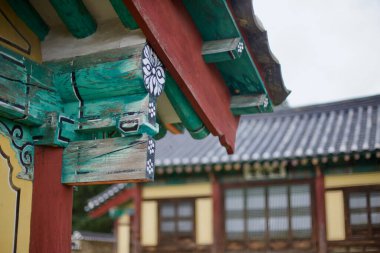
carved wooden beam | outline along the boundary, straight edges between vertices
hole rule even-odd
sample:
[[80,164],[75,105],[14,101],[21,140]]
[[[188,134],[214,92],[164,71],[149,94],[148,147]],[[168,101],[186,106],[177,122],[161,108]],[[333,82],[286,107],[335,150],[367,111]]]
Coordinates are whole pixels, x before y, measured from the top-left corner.
[[146,135],[139,137],[124,137],[105,139],[100,139],[87,141],[71,142],[64,151],[63,156],[62,183],[73,185],[91,184],[98,183],[133,182],[150,181],[154,179],[154,164],[155,144],[154,140]]
[[231,39],[225,39],[221,40],[209,41],[205,42],[202,47],[202,53],[204,60],[208,63],[224,62],[225,61],[234,60],[240,57],[244,49],[244,44],[241,38],[235,38]]
[[233,96],[231,100],[231,104],[230,107],[232,112],[236,115],[250,114],[257,113],[268,112],[268,108],[269,102],[268,98],[266,94],[262,94],[260,95],[250,95],[252,96],[247,95]]
[[51,111],[61,111],[62,109],[60,98],[55,88],[52,84],[52,72],[40,65],[34,63],[3,48],[0,52],[0,67],[2,70],[0,74],[0,116],[28,125],[35,126],[42,125],[45,120],[45,113]]
[[77,38],[84,38],[94,33],[97,29],[97,25],[94,19],[89,12],[81,0],[50,0],[50,2],[63,22],[67,28],[71,33],[71,34]]

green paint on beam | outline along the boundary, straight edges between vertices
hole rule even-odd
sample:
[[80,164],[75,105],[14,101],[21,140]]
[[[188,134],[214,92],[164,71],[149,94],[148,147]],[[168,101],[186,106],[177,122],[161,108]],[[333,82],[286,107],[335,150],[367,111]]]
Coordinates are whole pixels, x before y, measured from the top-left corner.
[[97,25],[94,19],[89,12],[81,0],[50,0],[52,5],[63,22],[72,35],[77,38],[84,38],[94,33],[97,29]]
[[[191,16],[205,43],[209,43],[212,41],[218,41],[236,38],[242,38],[237,26],[225,0],[204,1],[202,0],[183,0],[184,4]],[[265,87],[257,68],[249,52],[243,48],[240,57],[233,60],[216,62],[215,64],[220,71],[230,91],[231,95],[248,95],[267,94]],[[268,107],[272,107],[270,101]]]
[[49,27],[34,8],[27,0],[7,0],[8,3],[12,8],[15,12],[23,21],[37,36],[42,42],[50,30],[50,28]]
[[119,17],[124,26],[132,30],[138,29],[139,27],[126,6],[123,1],[124,0],[110,0],[110,2],[112,5],[115,11]]
[[157,134],[153,137],[156,140],[158,140],[162,138],[166,135],[167,131],[167,130],[160,119],[157,116],[157,119],[156,119],[159,126],[159,130]]
[[167,72],[167,77],[165,85],[165,91],[176,112],[181,120],[181,121],[186,128],[194,139],[202,139],[209,135],[209,131],[205,126],[202,121],[192,107],[176,83],[171,76]]

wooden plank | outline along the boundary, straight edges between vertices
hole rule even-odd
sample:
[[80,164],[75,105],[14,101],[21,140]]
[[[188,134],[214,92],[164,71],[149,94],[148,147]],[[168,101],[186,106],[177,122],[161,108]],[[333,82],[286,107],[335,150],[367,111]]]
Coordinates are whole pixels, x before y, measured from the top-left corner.
[[[221,142],[227,149],[229,153],[233,152],[235,143],[236,133],[238,122],[238,118],[233,116],[229,108],[230,98],[229,92],[222,77],[214,66],[208,66],[203,59],[201,53],[203,41],[190,16],[181,1],[162,0],[156,1],[154,5],[150,1],[138,0],[124,1],[133,16],[146,36],[151,45],[186,97],[199,116],[213,135],[218,136]],[[186,44],[186,50],[183,49]]]
[[140,136],[124,137],[106,139],[100,139],[84,141],[71,142],[65,150],[63,156],[63,160],[62,183],[74,185],[87,184],[112,183],[119,182],[131,182],[152,181],[154,177],[154,164],[155,144],[153,139],[145,135]]
[[45,37],[48,33],[50,28],[49,27],[40,16],[38,13],[30,3],[29,1],[21,0],[7,0],[8,3],[17,14],[23,21],[38,37],[41,41],[44,40]]
[[233,96],[232,95],[230,108],[234,115],[239,115],[256,113],[273,112],[272,107],[269,106],[269,100],[267,95],[265,94],[260,94],[258,95],[245,95]]
[[97,25],[94,19],[89,12],[85,6],[82,0],[50,0],[50,2],[63,22],[67,28],[71,33],[71,34],[77,38],[84,38],[94,33],[97,29]]
[[112,5],[115,11],[119,17],[124,26],[129,29],[134,30],[139,28],[138,25],[130,13],[128,9],[123,3],[123,0],[110,0],[110,2]]
[[202,49],[202,53],[204,60],[208,63],[224,62],[225,61],[234,60],[240,57],[244,49],[243,41],[239,38],[234,38],[232,39],[226,39],[211,41],[204,42]]
[[35,147],[35,164],[33,188],[31,222],[30,245],[30,253],[49,253],[54,252],[67,253],[71,253],[71,232],[73,196],[73,187],[61,185],[62,152],[62,148],[44,147]]

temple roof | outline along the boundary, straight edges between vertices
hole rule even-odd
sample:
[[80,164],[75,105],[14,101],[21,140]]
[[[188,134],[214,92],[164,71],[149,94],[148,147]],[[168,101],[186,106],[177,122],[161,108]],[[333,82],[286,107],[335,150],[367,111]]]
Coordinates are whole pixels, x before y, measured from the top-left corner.
[[193,140],[188,134],[180,135],[169,134],[157,143],[156,166],[163,167],[183,165],[202,165],[222,163],[228,163],[259,162],[308,158],[326,158],[339,155],[364,155],[368,156],[372,153],[380,150],[380,95],[304,107],[284,109],[271,113],[241,117],[237,134],[236,151],[234,155],[228,155],[223,148],[219,146],[217,138],[210,136],[202,140]]

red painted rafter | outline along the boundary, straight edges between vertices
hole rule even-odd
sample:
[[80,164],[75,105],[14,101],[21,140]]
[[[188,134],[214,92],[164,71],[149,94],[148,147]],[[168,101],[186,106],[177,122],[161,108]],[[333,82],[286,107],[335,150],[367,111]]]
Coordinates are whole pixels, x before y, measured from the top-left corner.
[[181,1],[163,0],[158,1],[134,0],[123,0],[146,36],[149,42],[165,66],[173,77],[196,111],[212,134],[219,137],[220,141],[226,148],[229,153],[233,154],[238,123],[238,118],[233,115],[230,110],[230,95],[227,86],[216,67],[211,64],[206,64],[201,54],[202,45],[203,41],[190,16],[187,12]]
[[89,215],[90,217],[95,218],[99,217],[107,213],[110,208],[120,205],[130,200],[133,200],[136,196],[136,188],[129,188],[127,189],[126,189],[120,193],[119,193],[113,198],[109,200],[104,204],[90,212]]

